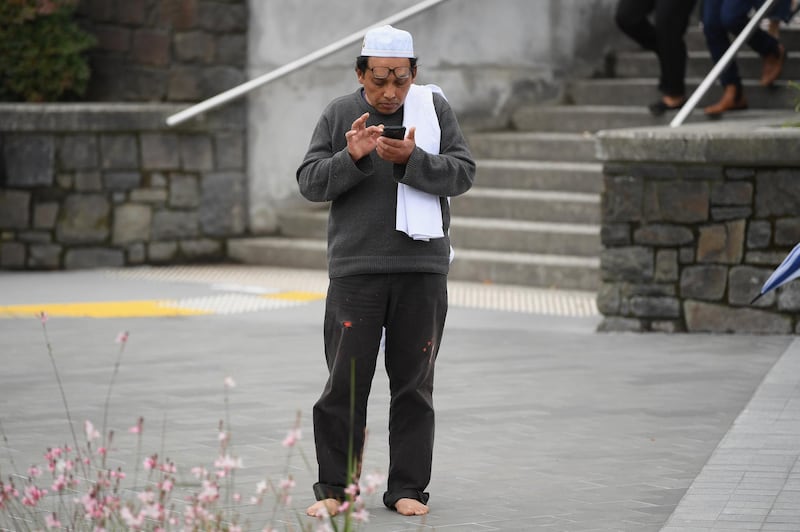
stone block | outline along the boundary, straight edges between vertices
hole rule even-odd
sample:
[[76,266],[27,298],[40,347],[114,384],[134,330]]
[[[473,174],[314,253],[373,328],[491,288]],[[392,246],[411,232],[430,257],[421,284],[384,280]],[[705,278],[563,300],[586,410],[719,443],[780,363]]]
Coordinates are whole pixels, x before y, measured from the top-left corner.
[[[764,283],[771,274],[772,269],[759,268],[751,266],[737,266],[730,269],[729,275],[728,304],[738,306],[749,306],[760,290]],[[764,307],[771,306],[774,301],[774,293],[768,293],[763,296],[756,302],[753,305],[757,307]]]
[[630,224],[620,223],[613,224],[603,224],[601,228],[601,241],[604,246],[613,247],[630,245],[632,242]]
[[180,148],[181,166],[184,171],[208,171],[213,170],[214,166],[212,145],[211,140],[207,135],[185,135],[180,137]]
[[744,232],[746,224],[744,220],[723,223],[701,227],[697,253],[697,262],[707,263],[737,264],[741,262],[744,251]]
[[677,281],[679,277],[678,250],[663,249],[656,252],[656,256],[654,280],[657,282],[670,282]]
[[184,240],[179,242],[179,250],[183,257],[189,260],[218,260],[224,257],[223,248],[221,242],[209,239],[197,239],[195,240]]
[[800,170],[759,170],[756,176],[755,201],[755,212],[757,218],[766,218],[776,216],[794,216],[800,213],[800,174]]
[[105,186],[109,191],[126,191],[135,189],[141,185],[142,179],[141,173],[136,171],[128,171],[126,172],[105,172],[103,175]]
[[668,334],[683,332],[684,330],[681,320],[653,320],[650,325],[650,331]]
[[44,186],[50,186],[54,183],[55,169],[55,141],[52,135],[22,134],[6,136],[2,144],[2,157],[0,157],[0,182],[5,175],[5,187],[30,188]]
[[198,5],[198,16],[197,23],[199,27],[212,32],[219,33],[241,33],[247,31],[247,10],[245,5],[238,4],[202,1]]
[[711,207],[711,221],[724,221],[740,219],[747,219],[751,217],[752,213],[752,208],[743,206],[741,207]]
[[198,0],[168,0],[160,2],[159,19],[160,24],[168,27],[172,27],[178,31],[190,29],[197,25],[198,15]]
[[751,168],[744,168],[733,167],[729,168],[726,168],[724,172],[726,178],[733,180],[739,180],[750,179],[755,177],[756,173],[755,169]]
[[136,189],[130,192],[130,199],[132,202],[145,203],[156,205],[162,205],[166,203],[168,198],[168,191],[164,188],[147,188],[143,189]]
[[100,192],[103,188],[103,182],[100,172],[94,171],[79,171],[74,174],[73,181],[75,190],[81,192]]
[[116,18],[120,23],[130,25],[141,25],[146,22],[147,10],[146,0],[126,0],[125,2],[119,3],[116,7]]
[[694,234],[690,229],[684,226],[665,224],[648,224],[640,227],[634,233],[633,240],[634,244],[653,246],[672,247],[690,244],[694,242]]
[[24,229],[30,226],[30,210],[31,194],[25,191],[4,189],[0,188],[0,229]]
[[637,296],[650,297],[672,297],[677,296],[677,292],[674,283],[623,283],[620,288],[621,299],[629,299]]
[[168,188],[168,180],[167,176],[163,173],[159,172],[153,172],[146,175],[144,182],[145,188]]
[[127,264],[134,265],[146,263],[145,262],[147,258],[146,251],[146,244],[141,242],[135,243],[127,247],[126,256]]
[[643,180],[627,176],[606,177],[602,199],[603,223],[626,222],[635,222],[642,220]]
[[145,242],[149,240],[151,232],[152,212],[152,207],[147,205],[135,204],[123,204],[114,208],[114,217],[112,237],[112,242],[116,245],[125,245],[137,242]]
[[612,281],[647,282],[652,281],[654,274],[654,253],[652,249],[639,246],[631,246],[616,248],[608,248],[601,251],[601,270],[603,280]]
[[662,319],[677,318],[681,316],[681,311],[680,300],[676,298],[664,297],[644,297],[638,296],[630,299],[630,311],[632,315],[641,318],[658,318]]
[[687,332],[729,333],[746,334],[790,334],[793,329],[791,319],[786,316],[766,311],[747,308],[735,308],[723,305],[688,300],[683,303]]
[[37,203],[34,208],[33,227],[37,229],[53,229],[55,226],[60,206],[58,202],[44,202],[42,203]]
[[25,266],[26,258],[26,246],[19,242],[0,242],[0,268],[7,269],[20,269]]
[[711,201],[712,205],[728,206],[737,205],[751,205],[753,198],[753,185],[748,182],[725,182],[723,183],[713,183],[711,190]]
[[200,191],[198,179],[195,175],[187,174],[172,174],[170,177],[169,200],[170,207],[179,208],[195,208],[199,206],[200,202]]
[[180,167],[180,149],[178,135],[167,133],[146,133],[141,135],[142,149],[142,163],[144,168],[150,170],[178,170]]
[[789,250],[785,252],[775,251],[755,251],[746,253],[745,264],[755,265],[778,266],[782,261],[788,252]]
[[125,27],[116,25],[95,25],[92,32],[96,37],[98,49],[108,52],[123,53],[127,53],[131,48],[131,30]]
[[[215,39],[211,34],[201,31],[192,31],[188,32],[179,32],[174,35],[174,43],[176,59],[180,61],[205,63],[206,64],[212,63],[215,59]],[[222,59],[221,62],[228,63]]]
[[56,176],[56,184],[60,189],[68,190],[72,189],[74,180],[74,175],[69,173],[58,173]]
[[218,63],[230,65],[241,68],[246,67],[247,51],[247,40],[245,35],[228,34],[226,35],[220,35],[217,39],[215,56]]
[[61,260],[62,246],[55,244],[32,244],[29,248],[27,263],[27,267],[35,269],[58,269],[61,265]]
[[209,98],[234,87],[246,81],[246,77],[242,69],[226,66],[210,66],[200,70],[200,81],[199,86],[203,98]]
[[67,135],[61,138],[58,147],[58,158],[61,170],[93,170],[98,168],[99,162],[99,144],[96,135],[74,134],[76,135]]
[[117,268],[125,265],[123,250],[112,249],[111,248],[82,248],[68,249],[65,254],[64,265],[65,269],[71,270],[80,269],[107,268]]
[[597,307],[600,313],[604,315],[615,315],[619,314],[620,304],[620,293],[619,286],[614,283],[602,283],[598,291],[596,302]]
[[772,228],[769,221],[750,220],[747,231],[747,249],[763,249],[769,246],[772,235]]
[[70,244],[100,243],[106,239],[110,232],[110,202],[102,195],[69,195],[63,203],[56,227],[56,238],[59,243]]
[[796,281],[792,281],[777,289],[778,294],[777,298],[778,302],[778,310],[796,313],[800,310],[800,282]]
[[150,262],[157,263],[164,263],[174,261],[177,255],[177,243],[173,242],[152,242],[147,246],[148,252],[148,258]]
[[172,240],[193,238],[199,236],[199,224],[196,212],[175,211],[161,210],[154,213],[152,224],[151,240],[156,241],[168,241]]
[[171,57],[171,40],[168,32],[145,28],[135,30],[133,37],[131,57],[136,62],[143,65],[164,67],[169,65]]
[[696,299],[708,301],[720,301],[724,298],[728,277],[728,267],[717,265],[706,265],[704,266],[689,266],[684,268],[680,276],[680,294],[682,299]]
[[123,170],[138,169],[139,165],[139,152],[137,139],[135,135],[125,134],[103,135],[100,137],[101,159],[101,168],[106,169]]
[[51,231],[45,231],[25,230],[17,232],[17,240],[24,243],[39,243],[41,244],[52,243]]
[[671,182],[649,182],[645,184],[644,205],[644,213],[646,221],[657,222],[692,223],[703,222],[709,220],[709,211],[710,195],[709,186],[703,182],[669,181]]
[[214,151],[217,170],[237,170],[242,171],[246,168],[245,155],[246,151],[245,146],[245,135],[241,132],[224,132],[215,134],[214,139]]
[[800,218],[783,218],[775,221],[775,244],[779,246],[794,246],[798,243],[800,243]]
[[637,319],[616,317],[605,317],[597,328],[598,332],[642,332],[644,327],[641,321]]
[[202,90],[200,84],[199,68],[191,67],[179,66],[170,69],[167,91],[167,99],[170,101],[195,101],[201,99]]
[[224,236],[228,237],[242,234],[246,228],[245,177],[243,173],[237,172],[219,172],[204,175],[202,179],[201,191],[200,222],[204,234],[210,236]]
[[691,264],[695,262],[695,257],[696,255],[694,246],[687,246],[685,247],[681,247],[679,251],[679,260],[680,264]]

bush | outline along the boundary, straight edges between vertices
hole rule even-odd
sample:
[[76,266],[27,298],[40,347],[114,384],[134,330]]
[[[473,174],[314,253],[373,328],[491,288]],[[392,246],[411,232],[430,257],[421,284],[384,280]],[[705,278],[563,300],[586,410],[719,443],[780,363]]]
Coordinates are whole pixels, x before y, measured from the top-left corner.
[[37,102],[58,100],[82,95],[85,91],[90,75],[90,70],[84,52],[95,44],[95,38],[79,28],[72,17],[76,0],[1,0],[0,5],[0,100]]

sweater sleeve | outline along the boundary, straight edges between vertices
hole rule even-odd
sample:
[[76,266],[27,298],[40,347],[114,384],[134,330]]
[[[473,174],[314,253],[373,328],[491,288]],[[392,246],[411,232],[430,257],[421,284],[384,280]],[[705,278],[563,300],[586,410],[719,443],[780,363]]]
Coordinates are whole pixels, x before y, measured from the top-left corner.
[[303,161],[297,170],[296,175],[301,195],[310,201],[319,202],[331,201],[372,175],[374,171],[371,159],[368,155],[357,162],[352,160],[348,151],[345,137],[346,129],[336,120],[331,105],[323,114],[315,127],[308,149]]
[[438,116],[441,131],[440,154],[429,154],[417,146],[402,172],[402,166],[396,168],[395,175],[399,182],[431,194],[446,197],[453,197],[464,193],[472,187],[476,172],[476,166],[454,113],[445,99],[434,93],[434,101]]

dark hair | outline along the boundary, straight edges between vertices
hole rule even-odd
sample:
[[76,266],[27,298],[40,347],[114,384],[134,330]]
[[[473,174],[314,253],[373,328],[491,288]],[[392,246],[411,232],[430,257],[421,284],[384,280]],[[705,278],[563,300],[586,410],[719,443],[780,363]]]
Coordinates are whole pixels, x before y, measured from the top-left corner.
[[[356,63],[356,69],[363,74],[365,73],[368,67],[368,60],[370,56],[362,56],[357,56]],[[417,57],[413,57],[409,59],[410,63],[410,67],[412,71],[416,69],[417,65]]]

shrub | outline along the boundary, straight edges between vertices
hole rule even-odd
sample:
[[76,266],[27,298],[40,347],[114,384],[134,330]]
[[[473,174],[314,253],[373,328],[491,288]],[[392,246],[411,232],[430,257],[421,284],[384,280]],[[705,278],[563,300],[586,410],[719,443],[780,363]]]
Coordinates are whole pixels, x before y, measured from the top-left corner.
[[90,75],[90,70],[84,52],[95,44],[95,38],[79,28],[72,17],[75,7],[76,0],[1,0],[0,5],[0,100],[39,102],[44,101],[53,101],[81,95],[85,92]]

